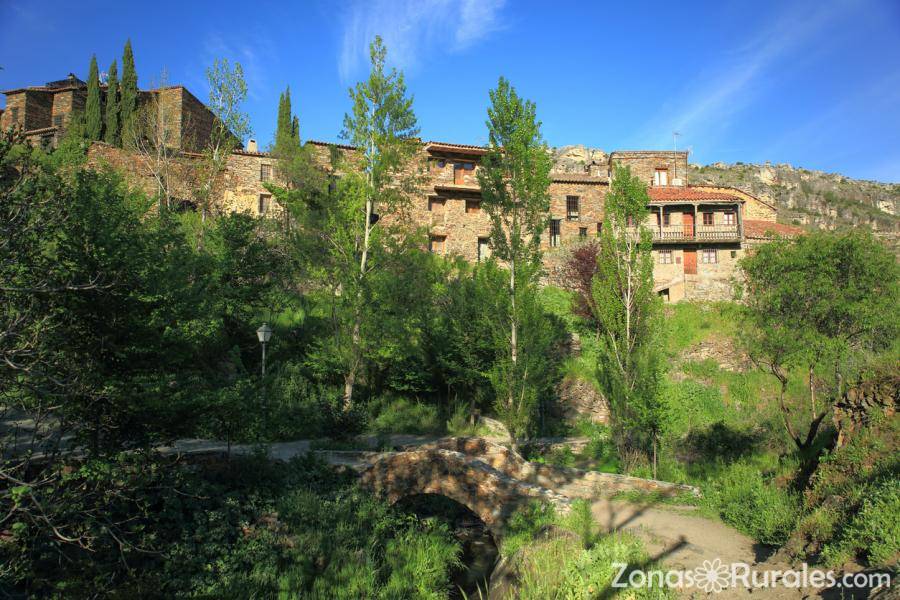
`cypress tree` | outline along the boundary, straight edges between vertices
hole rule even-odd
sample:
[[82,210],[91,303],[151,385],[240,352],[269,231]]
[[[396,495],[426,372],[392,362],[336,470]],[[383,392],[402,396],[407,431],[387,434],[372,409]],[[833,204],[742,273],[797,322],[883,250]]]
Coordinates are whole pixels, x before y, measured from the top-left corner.
[[275,146],[276,150],[281,150],[285,149],[292,136],[291,110],[290,97],[290,91],[288,87],[285,92],[280,95],[275,138]]
[[114,145],[120,145],[119,118],[119,91],[117,73],[117,63],[115,59],[109,68],[107,93],[105,117],[105,133],[104,140],[108,143]]
[[130,38],[125,45],[123,55],[123,70],[121,83],[120,100],[120,118],[121,136],[124,141],[128,139],[127,133],[131,129],[137,102],[137,96],[138,92],[137,83],[137,75],[135,70],[133,53]]
[[299,123],[299,119],[297,116],[293,116],[291,128],[291,142],[295,145],[299,145],[300,141]]
[[85,108],[85,133],[88,140],[99,140],[101,136],[102,124],[102,118],[99,77],[96,56],[94,55],[91,60],[87,84],[87,98]]

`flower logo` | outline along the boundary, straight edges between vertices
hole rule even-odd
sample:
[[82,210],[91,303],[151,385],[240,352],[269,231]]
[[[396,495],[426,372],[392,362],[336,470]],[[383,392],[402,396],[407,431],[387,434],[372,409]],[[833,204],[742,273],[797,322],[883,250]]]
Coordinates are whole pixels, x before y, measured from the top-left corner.
[[694,580],[696,586],[702,588],[709,593],[713,592],[719,593],[730,584],[727,576],[730,569],[717,558],[712,561],[705,560],[702,566],[698,567],[694,570]]

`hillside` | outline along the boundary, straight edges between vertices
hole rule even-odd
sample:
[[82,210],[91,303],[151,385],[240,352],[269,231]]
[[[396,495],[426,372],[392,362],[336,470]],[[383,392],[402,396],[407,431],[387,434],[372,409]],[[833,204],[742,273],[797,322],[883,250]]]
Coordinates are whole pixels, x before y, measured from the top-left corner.
[[900,184],[888,184],[871,181],[852,179],[839,174],[796,168],[786,164],[739,164],[714,163],[706,166],[690,165],[689,182],[696,184],[711,184],[737,187],[764,199],[773,200],[779,208],[779,221],[825,229],[833,229],[846,226],[870,228],[877,233],[896,234],[900,229]]
[[[786,164],[773,165],[768,163],[761,165],[740,163],[728,164],[719,162],[704,166],[691,164],[688,179],[689,183],[723,185],[739,188],[765,200],[774,201],[779,210],[779,221],[792,224],[824,229],[834,229],[844,227],[866,227],[895,242],[900,236],[900,185],[853,179],[841,175],[792,167]],[[553,149],[554,171],[565,172],[584,172],[591,163],[605,164],[609,155],[602,150],[577,146],[564,146]]]

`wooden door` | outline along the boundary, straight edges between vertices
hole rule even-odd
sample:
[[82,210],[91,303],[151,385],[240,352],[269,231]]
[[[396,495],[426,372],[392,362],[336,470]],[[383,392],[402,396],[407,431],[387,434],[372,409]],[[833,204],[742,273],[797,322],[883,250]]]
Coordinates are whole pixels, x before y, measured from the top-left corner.
[[685,237],[694,237],[694,216],[693,212],[684,212],[683,215],[683,232]]
[[683,256],[684,274],[697,274],[697,258],[696,249],[685,249],[683,252]]
[[465,172],[463,163],[454,163],[454,185],[462,185],[465,183],[464,174]]

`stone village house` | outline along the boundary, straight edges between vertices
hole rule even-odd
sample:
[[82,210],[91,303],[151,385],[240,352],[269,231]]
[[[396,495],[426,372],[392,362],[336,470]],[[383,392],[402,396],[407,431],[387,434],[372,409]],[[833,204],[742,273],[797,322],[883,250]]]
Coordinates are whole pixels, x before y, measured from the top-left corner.
[[[542,238],[548,279],[562,284],[561,268],[570,247],[596,237],[603,227],[605,198],[614,168],[627,165],[648,186],[650,216],[646,224],[653,233],[655,289],[666,301],[730,299],[738,260],[752,247],[775,235],[796,235],[801,229],[777,223],[775,205],[734,188],[690,185],[687,181],[688,152],[642,150],[638,151],[590,152],[554,163],[549,192],[551,197],[549,228]],[[415,224],[428,229],[430,251],[444,255],[458,255],[475,262],[489,257],[489,219],[480,207],[480,192],[476,175],[485,147],[431,141],[422,143],[422,158],[427,167],[424,194],[414,200],[411,215]],[[55,147],[76,111],[83,110],[86,98],[86,84],[72,75],[63,80],[5,91],[7,108],[0,113],[0,129],[20,128],[32,143]],[[244,211],[263,216],[275,216],[281,212],[263,184],[276,178],[275,159],[250,140],[246,147],[232,152],[215,196],[220,211]],[[204,146],[216,117],[182,85],[140,92],[139,103],[154,96],[168,113],[181,161],[191,161]],[[89,161],[112,164],[152,194],[156,184],[134,154],[97,141],[90,149]],[[190,178],[183,178],[172,186],[184,198],[189,198]],[[312,140],[313,146],[324,158],[330,145]],[[342,151],[353,152],[350,146],[336,145]]]

